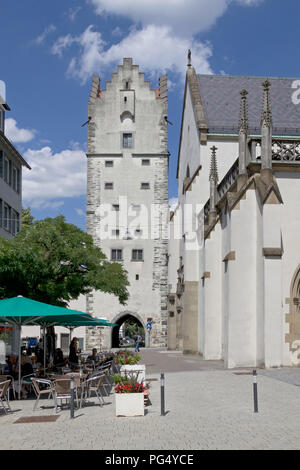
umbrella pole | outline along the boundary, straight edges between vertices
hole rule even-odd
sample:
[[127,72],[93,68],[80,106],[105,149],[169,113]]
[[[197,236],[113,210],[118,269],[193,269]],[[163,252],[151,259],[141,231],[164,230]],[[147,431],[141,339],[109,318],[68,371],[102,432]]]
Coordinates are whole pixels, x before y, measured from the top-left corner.
[[44,325],[43,329],[44,343],[44,374],[46,374],[46,350],[47,346],[46,335],[46,328]]
[[21,328],[22,328],[20,323],[19,326],[19,352],[18,369],[18,382],[19,384],[18,397],[20,401],[21,391]]

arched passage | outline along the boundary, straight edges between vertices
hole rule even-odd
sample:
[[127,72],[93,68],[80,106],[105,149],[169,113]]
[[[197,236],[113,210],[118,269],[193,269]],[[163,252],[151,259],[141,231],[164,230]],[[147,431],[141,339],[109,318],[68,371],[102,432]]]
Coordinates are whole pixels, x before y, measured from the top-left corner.
[[[123,336],[130,336],[132,339],[134,335],[139,334],[145,339],[145,327],[143,323],[143,320],[136,315],[130,312],[126,312],[117,316],[112,322],[118,326],[113,327],[111,332],[112,338],[111,345],[112,343],[112,348],[117,348],[121,346],[120,341],[120,328],[123,332]],[[122,326],[125,324],[125,327]],[[130,334],[125,334],[128,333],[130,332]]]

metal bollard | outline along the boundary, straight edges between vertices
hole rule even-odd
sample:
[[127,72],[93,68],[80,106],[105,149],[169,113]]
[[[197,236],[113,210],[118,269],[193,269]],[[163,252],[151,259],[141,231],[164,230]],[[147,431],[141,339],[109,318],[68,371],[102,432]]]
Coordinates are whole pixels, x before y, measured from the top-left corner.
[[165,414],[165,382],[164,373],[161,373],[161,416],[164,416]]
[[257,385],[257,375],[256,370],[253,370],[253,389],[254,407],[254,413],[258,413],[258,402]]
[[70,418],[73,419],[74,417],[74,375],[71,376],[70,385]]

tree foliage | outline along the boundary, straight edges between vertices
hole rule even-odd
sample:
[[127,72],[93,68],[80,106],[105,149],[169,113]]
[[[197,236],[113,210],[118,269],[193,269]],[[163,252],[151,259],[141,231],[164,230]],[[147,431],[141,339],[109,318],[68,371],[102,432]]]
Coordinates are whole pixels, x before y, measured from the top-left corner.
[[127,285],[128,287],[127,273],[119,263],[110,263],[100,249],[94,245],[92,237],[77,227],[65,222],[63,215],[58,217],[35,221],[25,225],[13,240],[0,239],[0,298],[6,298],[21,295],[36,300],[59,306],[67,306],[70,300],[75,299],[81,294],[86,294],[95,289],[117,296],[121,304],[125,304],[128,298]]
[[25,209],[23,207],[22,212],[22,227],[24,228],[29,226],[33,224],[34,218],[31,214],[31,208],[29,207]]

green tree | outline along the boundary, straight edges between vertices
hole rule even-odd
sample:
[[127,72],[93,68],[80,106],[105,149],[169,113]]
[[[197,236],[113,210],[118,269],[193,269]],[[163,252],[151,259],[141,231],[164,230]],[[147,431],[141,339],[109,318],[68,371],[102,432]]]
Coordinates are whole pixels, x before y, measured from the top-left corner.
[[121,304],[125,304],[128,298],[128,287],[127,273],[119,263],[110,263],[100,249],[94,245],[92,237],[77,227],[66,222],[63,216],[36,221],[24,226],[13,240],[0,238],[0,298],[7,298],[21,295],[36,300],[59,306],[67,306],[70,300],[75,299],[81,294],[86,294],[95,289],[117,296]]
[[22,208],[22,227],[27,227],[33,224],[34,218],[31,214],[31,209],[30,207],[26,208],[27,209]]

